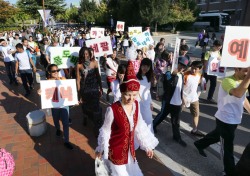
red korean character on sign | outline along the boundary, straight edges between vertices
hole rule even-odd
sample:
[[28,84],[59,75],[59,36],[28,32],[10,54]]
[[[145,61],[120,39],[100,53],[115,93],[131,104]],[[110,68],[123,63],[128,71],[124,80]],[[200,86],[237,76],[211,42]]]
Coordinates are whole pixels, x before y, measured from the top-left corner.
[[99,44],[94,44],[89,46],[94,50],[95,53],[97,53],[99,52],[98,45]]
[[233,40],[229,43],[228,48],[229,53],[234,56],[235,55],[237,56],[237,60],[239,60],[243,62],[246,62],[247,60],[248,53],[249,47],[249,39],[242,39],[240,40],[237,39]]
[[123,29],[123,25],[122,24],[118,24],[117,26],[118,30],[122,30]]
[[59,102],[58,92],[58,88],[56,87],[52,87],[54,88],[49,88],[45,89],[45,93],[46,99],[52,99],[52,102]]
[[109,50],[109,46],[107,42],[101,42],[100,45],[103,51],[108,51]]
[[60,90],[60,95],[62,99],[68,99],[68,101],[72,101],[73,99],[73,97],[72,88],[68,86],[66,90],[64,87],[61,87]]
[[97,36],[97,31],[92,31],[92,35],[95,36]]

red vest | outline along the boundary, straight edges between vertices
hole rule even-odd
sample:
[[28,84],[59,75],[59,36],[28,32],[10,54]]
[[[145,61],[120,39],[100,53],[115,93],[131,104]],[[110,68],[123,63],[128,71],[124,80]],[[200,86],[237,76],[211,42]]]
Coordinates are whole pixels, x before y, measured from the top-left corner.
[[114,116],[114,120],[111,126],[111,136],[109,142],[109,160],[113,162],[112,163],[116,165],[120,165],[127,164],[128,162],[128,153],[129,149],[134,160],[135,162],[134,136],[134,132],[137,124],[138,118],[138,102],[136,101],[135,100],[136,108],[133,118],[134,123],[134,127],[132,131],[130,133],[130,126],[129,121],[123,108],[122,107],[121,103],[118,101],[111,105],[111,107],[113,111]]

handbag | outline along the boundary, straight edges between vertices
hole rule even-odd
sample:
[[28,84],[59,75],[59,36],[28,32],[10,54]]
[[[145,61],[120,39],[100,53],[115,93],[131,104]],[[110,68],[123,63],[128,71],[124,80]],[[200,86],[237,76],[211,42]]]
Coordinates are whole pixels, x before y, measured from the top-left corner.
[[103,159],[102,160],[97,157],[96,156],[95,163],[95,172],[96,176],[107,176],[111,175],[109,174],[109,170],[105,163]]

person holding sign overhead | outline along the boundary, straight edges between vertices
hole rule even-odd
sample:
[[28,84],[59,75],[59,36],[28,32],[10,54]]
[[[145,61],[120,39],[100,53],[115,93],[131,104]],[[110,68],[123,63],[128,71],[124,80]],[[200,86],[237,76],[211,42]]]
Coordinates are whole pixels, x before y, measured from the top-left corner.
[[[210,81],[210,86],[207,98],[208,101],[212,103],[216,103],[213,97],[215,90],[217,82],[217,76],[213,75],[209,75],[207,74],[208,66],[209,61],[216,58],[219,60],[221,59],[220,48],[221,50],[222,45],[220,41],[219,40],[215,40],[213,44],[213,46],[211,50],[206,52],[205,54],[204,61],[204,69],[203,69],[205,80],[206,78],[206,82]],[[216,68],[214,69],[218,69],[220,68]]]

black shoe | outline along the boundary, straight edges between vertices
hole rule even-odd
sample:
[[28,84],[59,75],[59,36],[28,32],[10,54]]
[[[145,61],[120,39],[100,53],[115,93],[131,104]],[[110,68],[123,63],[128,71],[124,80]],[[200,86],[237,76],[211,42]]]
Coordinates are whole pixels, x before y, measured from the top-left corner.
[[61,136],[61,131],[60,130],[56,130],[56,136],[59,137]]
[[65,142],[64,145],[67,149],[72,150],[73,150],[73,146],[68,142]]
[[181,139],[173,139],[182,146],[185,147],[187,146],[186,142],[185,142]]
[[72,123],[72,119],[70,117],[69,119],[69,125],[73,124]]
[[204,137],[206,135],[202,133],[198,130],[194,131],[193,131],[192,129],[191,134],[199,137]]
[[218,103],[214,100],[216,99],[210,98],[212,99],[207,99],[208,102],[212,104],[216,104]]
[[197,142],[194,142],[195,147],[198,149],[200,155],[206,158],[207,156],[203,149],[199,148]]

